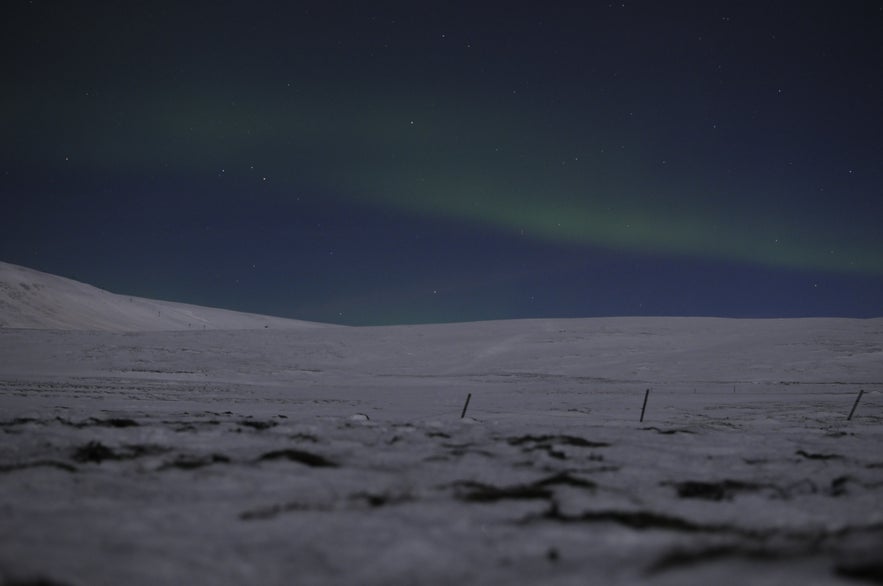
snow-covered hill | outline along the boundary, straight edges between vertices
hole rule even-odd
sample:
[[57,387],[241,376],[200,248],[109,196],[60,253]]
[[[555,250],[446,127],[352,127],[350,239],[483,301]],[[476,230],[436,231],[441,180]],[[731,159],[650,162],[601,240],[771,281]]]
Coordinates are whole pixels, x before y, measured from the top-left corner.
[[52,329],[114,331],[153,331],[172,330],[294,328],[315,328],[324,326],[315,323],[149,299],[119,295],[76,281],[8,263],[0,262],[0,328]]

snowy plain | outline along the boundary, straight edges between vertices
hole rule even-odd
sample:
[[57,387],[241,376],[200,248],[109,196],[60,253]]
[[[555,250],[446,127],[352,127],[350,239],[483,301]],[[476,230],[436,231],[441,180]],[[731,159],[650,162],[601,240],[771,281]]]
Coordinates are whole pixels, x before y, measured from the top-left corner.
[[[351,329],[124,297],[0,262],[0,584],[605,584],[883,584],[883,319],[734,320],[703,318],[631,318],[531,320]],[[860,390],[865,391],[851,421],[846,419]],[[639,421],[647,388],[650,392],[643,421]]]

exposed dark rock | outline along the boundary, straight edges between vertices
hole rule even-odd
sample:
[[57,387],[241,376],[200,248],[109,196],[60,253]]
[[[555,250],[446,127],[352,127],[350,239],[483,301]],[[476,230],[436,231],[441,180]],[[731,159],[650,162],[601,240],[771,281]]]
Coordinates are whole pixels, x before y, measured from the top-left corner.
[[829,493],[833,496],[842,496],[847,494],[846,484],[852,480],[852,478],[848,476],[841,476],[832,480],[830,489]]
[[337,464],[329,460],[322,456],[301,450],[291,449],[285,449],[268,452],[261,455],[258,459],[259,461],[278,460],[288,460],[296,462],[312,467],[337,467]]
[[663,429],[653,426],[643,428],[643,430],[654,431],[660,434],[665,435],[671,435],[679,433],[688,434],[694,434],[697,432],[687,429],[680,429],[676,428],[670,429]]
[[803,457],[807,459],[822,460],[843,459],[843,456],[835,454],[828,454],[808,453],[803,450],[797,450],[795,454]]
[[231,461],[229,457],[221,454],[210,454],[212,455],[202,457],[182,455],[174,460],[163,465],[158,469],[163,470],[172,468],[176,468],[184,470],[192,470],[215,464],[228,463]]
[[876,584],[883,584],[883,561],[869,561],[857,563],[841,563],[836,566],[835,570],[838,575],[853,579],[860,580]]
[[86,444],[79,447],[75,450],[72,456],[74,460],[85,463],[90,462],[99,463],[106,460],[127,460],[149,455],[153,455],[167,452],[168,448],[162,446],[135,444],[123,446],[116,451],[97,441],[91,441]]
[[242,420],[237,423],[243,426],[250,427],[254,429],[259,431],[269,429],[274,427],[278,425],[278,422],[272,421],[248,420]]
[[790,558],[799,555],[809,555],[806,551],[791,552],[787,551],[779,551],[766,547],[749,546],[734,544],[725,544],[696,550],[687,550],[679,549],[665,555],[659,559],[647,569],[648,573],[652,574],[686,566],[690,566],[718,560],[725,558],[741,558],[753,561],[765,561]]
[[470,502],[494,502],[502,500],[551,499],[555,494],[549,487],[561,485],[592,489],[596,487],[595,483],[589,480],[577,477],[566,471],[526,484],[500,487],[477,482],[469,481],[458,482],[453,485],[457,491],[457,498]]
[[73,455],[73,459],[79,462],[92,462],[99,463],[105,460],[118,460],[122,458],[108,447],[96,441],[90,441],[90,442],[76,449]]
[[477,482],[463,481],[454,484],[457,490],[457,498],[464,501],[485,503],[505,500],[548,499],[553,496],[553,492],[547,488],[535,484],[498,487]]
[[349,500],[356,502],[363,502],[372,508],[379,508],[385,506],[398,504],[410,501],[411,497],[406,495],[398,494],[360,492],[351,496]]
[[60,417],[56,417],[56,421],[68,426],[77,428],[96,427],[108,427],[119,428],[136,427],[141,425],[134,420],[126,418],[115,418],[101,419],[92,417],[85,421],[76,422]]
[[94,426],[110,427],[119,428],[136,427],[140,425],[139,423],[131,419],[125,418],[112,418],[104,419],[90,418],[89,423]]
[[593,448],[608,447],[609,443],[590,441],[578,436],[562,435],[542,435],[536,436],[530,435],[526,435],[507,439],[510,445],[520,446],[533,444],[535,446],[564,445]]
[[593,489],[597,487],[596,483],[590,480],[573,476],[570,472],[564,471],[532,483],[536,486],[548,486],[563,485],[589,489]]
[[710,500],[715,501],[730,500],[739,492],[754,492],[766,489],[772,489],[781,494],[781,490],[776,487],[727,479],[715,482],[690,481],[667,483],[675,487],[680,498]]

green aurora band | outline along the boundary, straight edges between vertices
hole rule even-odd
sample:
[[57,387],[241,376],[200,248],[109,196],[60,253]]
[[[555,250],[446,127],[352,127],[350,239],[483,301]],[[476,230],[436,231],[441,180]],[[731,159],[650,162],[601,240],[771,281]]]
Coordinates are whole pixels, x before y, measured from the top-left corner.
[[[538,119],[523,102],[388,90],[385,94],[326,88],[322,92],[288,88],[256,99],[221,98],[223,92],[164,93],[135,99],[114,97],[125,118],[115,117],[85,99],[47,117],[38,100],[7,101],[5,127],[26,142],[35,125],[65,125],[68,141],[50,148],[34,142],[27,148],[33,157],[63,158],[95,172],[122,169],[141,174],[217,174],[221,168],[247,173],[244,163],[278,192],[296,193],[313,187],[340,200],[477,224],[535,239],[620,250],[737,261],[776,267],[883,275],[883,250],[869,218],[848,218],[838,224],[794,220],[788,210],[801,200],[794,187],[750,178],[749,168],[734,171],[741,179],[729,184],[695,152],[670,162],[657,156],[667,137],[648,139],[654,128],[622,125],[585,114],[587,105],[563,105],[559,115]],[[579,107],[580,117],[567,116]],[[28,128],[15,120],[29,120]]]

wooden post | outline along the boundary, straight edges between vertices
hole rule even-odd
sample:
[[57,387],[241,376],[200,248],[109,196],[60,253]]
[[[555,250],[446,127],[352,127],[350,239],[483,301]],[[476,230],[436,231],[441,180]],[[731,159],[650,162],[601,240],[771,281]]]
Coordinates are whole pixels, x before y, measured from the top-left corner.
[[848,421],[851,420],[855,411],[864,392],[863,390],[860,390],[858,394],[850,412],[847,419]]
[[464,418],[471,399],[471,393],[469,393],[466,400],[463,408],[461,414],[461,419]]
[[640,422],[643,422],[645,412],[648,399],[650,390],[650,388],[646,389],[642,407],[640,419]]

